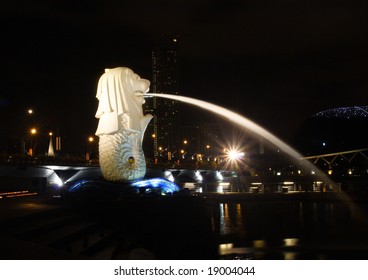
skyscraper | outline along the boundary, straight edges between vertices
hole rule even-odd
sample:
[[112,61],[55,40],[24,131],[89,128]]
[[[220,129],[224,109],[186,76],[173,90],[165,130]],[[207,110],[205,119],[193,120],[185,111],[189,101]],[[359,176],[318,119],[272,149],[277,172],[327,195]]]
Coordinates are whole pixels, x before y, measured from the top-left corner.
[[[146,101],[145,109],[145,113],[151,113],[154,117],[148,132],[148,134],[151,139],[153,145],[152,150],[153,155],[156,159],[160,154],[165,155],[175,152],[178,148],[179,138],[178,140],[179,113],[177,101],[158,97],[152,97]],[[178,72],[178,56],[177,52],[178,38],[171,36],[161,36],[158,40],[152,52],[152,69],[151,92],[158,93],[172,94],[177,95],[179,91]],[[151,141],[147,139],[146,141]]]

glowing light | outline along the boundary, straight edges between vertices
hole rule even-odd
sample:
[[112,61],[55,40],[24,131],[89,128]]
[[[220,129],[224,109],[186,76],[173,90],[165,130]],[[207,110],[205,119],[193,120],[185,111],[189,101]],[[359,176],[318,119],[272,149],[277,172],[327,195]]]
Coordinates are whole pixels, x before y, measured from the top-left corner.
[[163,195],[167,194],[171,194],[179,191],[180,189],[177,185],[170,181],[165,179],[159,178],[151,178],[153,179],[149,179],[135,182],[131,184],[133,187],[142,188],[151,188],[156,189],[156,188],[161,190],[161,194]]
[[203,177],[199,171],[197,171],[195,172],[196,180],[200,182],[203,180]]
[[295,238],[287,238],[283,240],[284,242],[284,246],[289,247],[297,246],[299,242],[299,239]]
[[237,150],[233,149],[232,149],[227,152],[228,159],[232,161],[241,159],[244,155],[244,152],[241,152]]
[[[151,178],[153,179],[142,180],[133,182],[125,187],[129,188],[133,188],[139,191],[140,189],[147,190],[147,193],[152,192],[157,192],[161,195],[169,195],[174,193],[180,191],[180,188],[174,183],[169,180],[161,178]],[[98,186],[101,182],[94,180],[89,180],[81,179],[71,184],[66,190],[70,193],[77,193],[79,190],[88,191],[88,188]]]
[[264,248],[266,247],[266,243],[265,240],[253,240],[253,246],[256,248]]
[[59,187],[60,187],[64,184],[63,183],[62,181],[59,177],[55,179],[55,184]]
[[77,191],[89,181],[85,180],[81,180],[79,181],[78,181],[73,184],[69,187],[68,192],[75,192]]
[[31,196],[39,194],[37,192],[33,192],[31,193],[28,191],[15,191],[13,192],[8,192],[0,193],[0,198],[6,197],[7,198],[19,197],[26,196]]
[[0,195],[4,196],[9,195],[24,194],[29,192],[27,191],[11,191],[9,192],[4,192],[0,193]]
[[174,182],[175,179],[173,175],[171,174],[167,176],[167,180],[168,180],[172,182]]
[[6,197],[10,198],[15,197],[30,196],[33,196],[39,194],[36,192],[32,192],[34,193],[28,193],[13,195],[9,195]]
[[216,178],[221,181],[224,179],[222,174],[218,171],[216,171]]
[[220,244],[219,247],[220,250],[232,249],[234,246],[234,244],[232,243],[223,243],[225,244]]

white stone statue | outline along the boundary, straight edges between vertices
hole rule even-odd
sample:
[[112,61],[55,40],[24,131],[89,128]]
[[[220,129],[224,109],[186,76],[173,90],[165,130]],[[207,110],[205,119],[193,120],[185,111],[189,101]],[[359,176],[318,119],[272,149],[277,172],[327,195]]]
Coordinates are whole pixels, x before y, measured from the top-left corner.
[[143,178],[146,172],[146,162],[142,148],[142,144],[144,133],[153,115],[144,115],[142,106],[145,101],[142,93],[148,92],[150,84],[148,80],[142,79],[129,68],[121,67],[111,69],[105,69],[105,73],[101,76],[98,85],[96,98],[100,101],[95,117],[99,119],[98,127],[96,133],[99,138],[99,160],[102,173],[105,179],[109,181],[123,181],[127,182]]

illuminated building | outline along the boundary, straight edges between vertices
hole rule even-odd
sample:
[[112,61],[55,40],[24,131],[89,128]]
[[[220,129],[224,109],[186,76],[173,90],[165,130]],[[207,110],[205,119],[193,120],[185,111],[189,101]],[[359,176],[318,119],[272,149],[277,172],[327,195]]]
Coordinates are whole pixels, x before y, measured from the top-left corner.
[[[169,151],[173,151],[178,148],[179,138],[178,131],[179,113],[177,101],[163,98],[152,97],[152,98],[146,100],[146,103],[144,107],[145,113],[151,113],[154,117],[150,124],[146,134],[147,134],[145,147],[148,147],[147,143],[153,143],[152,152],[145,153],[149,157],[151,156],[158,157],[158,148],[163,147]],[[179,90],[178,81],[178,69],[177,52],[178,38],[176,37],[161,36],[152,52],[152,75],[150,91],[156,93],[174,94],[177,95]],[[147,137],[152,137],[150,142]]]

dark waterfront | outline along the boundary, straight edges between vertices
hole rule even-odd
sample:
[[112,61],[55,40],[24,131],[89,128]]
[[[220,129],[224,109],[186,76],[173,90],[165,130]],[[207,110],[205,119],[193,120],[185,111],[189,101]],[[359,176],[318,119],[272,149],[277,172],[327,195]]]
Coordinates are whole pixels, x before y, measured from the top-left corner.
[[[319,260],[328,259],[368,259],[368,205],[366,201],[350,201],[347,196],[338,197],[342,194],[332,193],[276,193],[268,194],[256,193],[208,194],[158,198],[150,197],[111,201],[70,201],[52,200],[41,196],[1,199],[0,204],[2,214],[0,226],[2,238],[1,259],[160,259],[164,260],[187,259],[254,259],[258,260],[295,259]],[[144,250],[144,254],[128,255],[135,249]]]
[[210,203],[210,210],[214,231],[217,238],[220,259],[232,259],[236,258],[245,259],[339,259],[368,259],[368,241],[367,237],[368,225],[368,202],[353,202],[345,199],[341,200],[337,195],[332,199],[324,197],[322,193],[316,195],[310,194],[315,197],[304,196],[303,198],[285,199],[260,198],[253,200],[219,203]]

